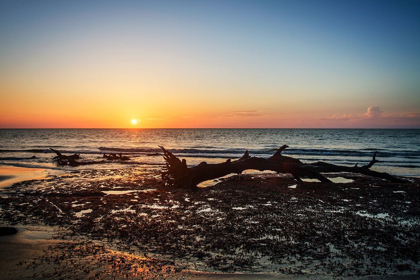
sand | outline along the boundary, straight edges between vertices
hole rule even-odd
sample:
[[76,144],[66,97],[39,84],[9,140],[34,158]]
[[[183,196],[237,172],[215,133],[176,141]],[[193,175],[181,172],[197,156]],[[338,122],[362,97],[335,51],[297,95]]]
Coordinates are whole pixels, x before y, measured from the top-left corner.
[[[30,225],[41,224],[54,226],[56,240],[39,238],[27,248],[28,240],[21,231],[13,242],[1,240],[1,255],[9,259],[1,269],[17,280],[23,271],[41,279],[69,278],[82,279],[92,277],[96,279],[153,278],[186,279],[329,279],[333,278],[366,279],[416,279],[420,271],[419,255],[420,223],[420,179],[404,185],[363,177],[338,174],[349,183],[326,184],[311,182],[296,183],[292,178],[276,176],[272,174],[259,175],[251,174],[231,177],[210,188],[191,193],[165,187],[157,174],[134,168],[121,170],[87,170],[59,176],[51,176],[43,180],[22,182],[7,190],[7,195],[0,195],[0,218],[6,226],[18,224]],[[17,262],[17,268],[12,267]]]
[[49,245],[55,244],[60,241],[51,239],[55,229],[51,227],[39,226],[14,226],[19,229],[18,234],[6,236],[0,236],[0,270],[3,274],[4,279],[11,279],[9,280],[31,278],[37,272],[37,268],[28,269],[28,267],[23,264],[24,262],[44,255]]

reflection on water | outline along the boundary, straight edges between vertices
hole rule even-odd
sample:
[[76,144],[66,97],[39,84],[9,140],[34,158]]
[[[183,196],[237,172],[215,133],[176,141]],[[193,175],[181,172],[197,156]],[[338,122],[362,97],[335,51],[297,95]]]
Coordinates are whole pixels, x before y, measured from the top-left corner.
[[135,192],[153,192],[158,190],[156,189],[147,189],[143,190],[128,190],[114,191],[116,190],[110,191],[101,191],[107,195],[120,195],[127,194]]
[[48,175],[43,169],[29,168],[25,168],[0,165],[0,188],[6,188],[11,186],[15,183],[22,181],[29,180],[43,179]]
[[356,214],[363,217],[373,218],[380,219],[385,219],[389,218],[389,214],[387,213],[379,213],[375,215],[367,213],[366,211],[357,211]]
[[79,218],[83,217],[86,213],[87,214],[94,212],[93,211],[92,209],[85,209],[87,210],[82,210],[78,212],[75,213],[75,216]]
[[334,177],[332,178],[328,178],[334,183],[351,183],[355,181],[352,179],[350,179],[342,177]]
[[197,187],[199,188],[203,188],[210,187],[214,186],[219,183],[223,180],[225,180],[232,177],[239,175],[235,173],[231,173],[231,174],[226,175],[215,179],[209,180],[204,181],[198,184]]
[[[239,175],[235,173],[231,173],[222,177],[210,180],[207,180],[202,182],[198,184],[198,188],[203,188],[210,187],[214,186],[222,181],[235,176]],[[251,175],[255,175],[256,176],[261,175],[276,174],[277,172],[268,170],[264,171],[250,169],[242,172],[241,174]],[[355,181],[352,179],[341,177],[333,177],[331,178],[327,178],[329,179],[334,183],[351,183]],[[306,178],[301,179],[305,182],[320,182],[318,179]],[[296,188],[297,185],[292,185],[294,186],[289,186],[289,188]]]
[[[334,183],[350,183],[355,182],[353,181],[355,180],[342,177],[328,177],[328,179],[332,181]],[[321,182],[317,179],[307,178],[303,178],[302,181],[307,182]]]

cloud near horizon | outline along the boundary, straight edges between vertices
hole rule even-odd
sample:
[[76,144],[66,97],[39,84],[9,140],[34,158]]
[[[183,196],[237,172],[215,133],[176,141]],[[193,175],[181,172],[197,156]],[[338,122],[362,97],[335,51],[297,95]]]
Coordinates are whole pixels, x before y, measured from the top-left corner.
[[[353,114],[333,115],[329,117],[320,118],[318,123],[310,118],[300,118],[292,114],[276,113],[268,113],[257,110],[251,110],[233,111],[216,114],[204,115],[183,115],[168,117],[148,117],[144,118],[146,127],[148,122],[151,127],[155,126],[160,127],[163,121],[171,127],[195,127],[199,126],[206,127],[260,127],[265,122],[272,124],[271,127],[322,128],[420,128],[420,113],[386,114],[379,106],[373,105],[367,108],[365,112],[357,114]],[[244,126],[245,119],[247,120]]]
[[358,128],[398,128],[402,127],[407,128],[420,128],[420,113],[389,114],[384,113],[379,106],[371,106],[367,108],[366,113],[358,115],[346,114],[340,116],[334,115],[330,117],[319,119],[323,122],[328,125],[337,126],[342,126]]
[[331,117],[325,118],[321,118],[322,121],[336,121],[343,122],[341,121],[347,122],[351,120],[352,119],[352,115],[350,114],[346,114],[341,116],[333,115]]
[[369,119],[378,119],[382,117],[382,113],[383,113],[381,109],[377,106],[370,106],[365,114]]
[[259,114],[257,110],[249,110],[245,111],[234,111],[227,114],[226,117],[256,117],[264,115],[260,113]]

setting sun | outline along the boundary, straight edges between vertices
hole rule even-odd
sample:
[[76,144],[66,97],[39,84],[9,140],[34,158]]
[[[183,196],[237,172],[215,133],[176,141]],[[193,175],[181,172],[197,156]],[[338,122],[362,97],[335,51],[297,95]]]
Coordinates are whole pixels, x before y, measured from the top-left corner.
[[136,119],[132,119],[131,122],[132,125],[136,125],[137,124],[137,120]]

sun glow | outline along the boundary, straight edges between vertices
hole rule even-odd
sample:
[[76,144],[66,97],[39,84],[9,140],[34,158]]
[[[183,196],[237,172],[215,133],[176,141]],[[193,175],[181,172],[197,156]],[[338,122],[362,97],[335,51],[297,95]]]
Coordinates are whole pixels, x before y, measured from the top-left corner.
[[131,122],[132,125],[136,125],[137,124],[137,120],[136,119],[132,119]]

